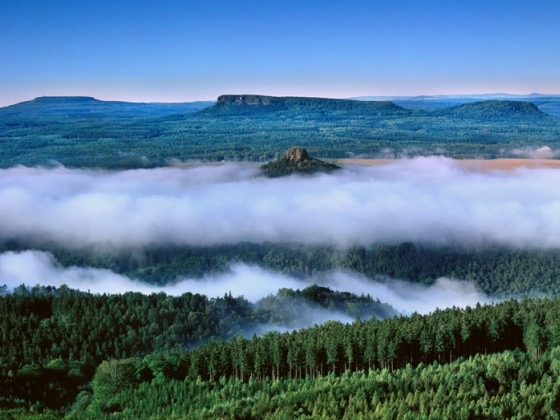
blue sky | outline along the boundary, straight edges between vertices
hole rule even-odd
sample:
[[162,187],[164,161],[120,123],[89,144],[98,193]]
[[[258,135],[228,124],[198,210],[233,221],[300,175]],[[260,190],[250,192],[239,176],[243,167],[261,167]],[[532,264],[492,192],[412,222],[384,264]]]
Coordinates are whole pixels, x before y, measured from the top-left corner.
[[256,93],[274,95],[334,97],[505,92],[512,93],[560,93],[560,1],[522,0],[497,1],[457,0],[435,1],[408,0],[364,1],[267,1],[210,1],[0,0],[0,106],[47,95],[85,95],[110,100],[179,102],[212,99],[223,93]]

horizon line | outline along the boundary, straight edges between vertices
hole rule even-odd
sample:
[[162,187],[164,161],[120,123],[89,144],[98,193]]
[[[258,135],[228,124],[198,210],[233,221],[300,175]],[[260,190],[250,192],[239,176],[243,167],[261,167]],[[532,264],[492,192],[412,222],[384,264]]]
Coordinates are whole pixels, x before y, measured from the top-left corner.
[[33,98],[0,106],[0,109],[7,107],[12,106],[42,98],[90,98],[98,101],[107,102],[119,102],[139,104],[177,104],[201,102],[216,102],[220,96],[260,96],[284,98],[308,98],[331,99],[356,100],[363,98],[367,98],[404,99],[462,97],[497,96],[526,97],[560,97],[560,93],[545,93],[533,92],[524,94],[501,92],[482,92],[480,93],[458,93],[436,94],[402,95],[364,95],[345,97],[325,96],[303,95],[272,95],[252,93],[227,93],[218,95],[215,99],[201,99],[181,101],[134,101],[119,99],[104,99],[89,95],[45,95],[37,96]]

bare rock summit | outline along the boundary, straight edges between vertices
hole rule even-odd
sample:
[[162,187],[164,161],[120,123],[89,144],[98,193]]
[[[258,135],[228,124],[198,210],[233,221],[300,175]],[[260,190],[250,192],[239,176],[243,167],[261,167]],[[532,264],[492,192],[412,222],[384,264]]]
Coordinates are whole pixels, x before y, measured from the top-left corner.
[[309,155],[305,148],[301,147],[293,147],[284,152],[284,157],[289,161],[304,161],[313,159],[309,156]]
[[268,163],[261,166],[261,170],[264,175],[270,177],[280,177],[295,174],[306,175],[318,173],[329,173],[341,167],[334,164],[310,157],[305,148],[301,147],[293,147],[284,152],[282,157],[274,161]]

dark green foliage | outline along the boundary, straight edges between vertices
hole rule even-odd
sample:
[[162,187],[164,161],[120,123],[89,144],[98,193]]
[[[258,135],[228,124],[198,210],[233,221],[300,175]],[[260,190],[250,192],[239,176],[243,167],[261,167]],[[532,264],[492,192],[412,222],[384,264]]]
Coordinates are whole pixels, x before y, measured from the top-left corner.
[[[517,302],[509,301],[493,306],[437,311],[430,315],[343,324],[331,322],[310,329],[284,334],[272,333],[249,340],[239,338],[226,343],[211,343],[189,351],[175,352],[125,361],[139,372],[149,373],[134,376],[116,397],[111,395],[115,416],[148,417],[153,415],[165,417],[214,418],[221,415],[230,418],[290,418],[304,416],[327,418],[400,418],[426,416],[449,418],[509,418],[519,413],[525,418],[556,418],[560,408],[558,394],[560,382],[559,312],[559,299]],[[535,352],[532,344],[522,341],[531,327],[528,320],[542,318],[538,327],[542,338],[539,352]],[[97,413],[108,401],[94,392],[91,405],[85,411],[85,416]]]
[[246,300],[229,296],[212,300],[200,295],[187,294],[174,298],[163,294],[142,295],[138,293],[128,293],[121,295],[102,296],[79,292],[63,287],[58,289],[52,288],[18,288],[16,292],[0,297],[0,329],[2,338],[0,342],[1,395],[0,400],[3,406],[26,405],[39,401],[42,405],[58,408],[73,401],[81,387],[89,382],[94,369],[103,359],[119,358],[194,344],[215,337],[229,337],[242,333],[246,323],[250,323],[251,306]]
[[[72,406],[71,418],[103,418],[108,415],[125,418],[159,417],[164,418],[214,418],[218,416],[248,418],[316,416],[338,418],[354,418],[360,413],[375,418],[384,413],[413,413],[448,416],[452,408],[463,417],[503,418],[518,413],[553,413],[558,410],[560,335],[560,298],[504,302],[493,306],[440,310],[425,316],[416,315],[344,324],[332,321],[304,330],[283,333],[273,332],[250,339],[237,337],[227,342],[215,341],[187,350],[171,350],[181,333],[173,319],[175,307],[187,304],[186,297],[172,298],[162,294],[147,296],[128,293],[121,296],[95,296],[63,289],[19,291],[2,299],[1,399],[2,413],[23,413],[18,407],[35,408]],[[317,286],[295,294],[324,304],[338,300],[336,295]],[[233,313],[236,303],[226,296],[221,304]],[[196,325],[205,324],[206,314],[192,315]],[[136,325],[142,325],[144,317],[149,321],[146,337]],[[90,389],[87,384],[96,366]],[[143,351],[133,345],[142,341]],[[135,322],[130,318],[129,313],[136,314]],[[43,298],[51,305],[41,304]]]
[[[211,161],[234,160],[267,161],[280,157],[282,152],[294,144],[303,146],[314,156],[321,158],[342,158],[352,154],[374,156],[388,149],[396,156],[443,154],[454,158],[507,156],[507,150],[526,146],[558,145],[560,140],[560,119],[536,110],[532,104],[512,101],[486,102],[430,112],[406,110],[390,102],[371,102],[310,98],[281,98],[254,96],[225,96],[216,105],[194,113],[178,115],[162,115],[166,112],[131,109],[124,114],[111,109],[97,112],[90,108],[85,112],[83,103],[57,105],[52,112],[47,99],[39,98],[32,104],[26,103],[0,109],[0,143],[3,153],[0,159],[0,166],[51,164],[54,160],[70,167],[133,168],[166,165],[172,160],[201,159]],[[38,114],[37,105],[43,105],[47,111]],[[82,102],[93,102],[93,98],[82,98]]]
[[267,323],[278,324],[283,326],[294,327],[316,323],[312,308],[317,307],[347,315],[351,318],[369,319],[373,315],[380,320],[397,314],[391,306],[372,299],[371,296],[357,296],[347,292],[333,291],[326,287],[312,285],[302,290],[280,289],[277,294],[263,298],[257,304],[256,316],[263,317]]
[[[241,335],[250,335],[269,324],[278,324],[280,319],[286,320],[286,326],[303,324],[304,317],[290,312],[287,308],[299,305],[309,312],[315,305],[334,309],[352,316],[393,315],[392,308],[368,297],[359,297],[322,288],[320,297],[312,290],[295,291],[284,290],[278,298],[271,296],[262,304],[252,304],[243,298],[226,295],[222,298],[210,299],[202,295],[187,293],[177,297],[168,296],[163,293],[146,296],[139,293],[126,293],[122,295],[91,295],[66,288],[36,287],[29,289],[19,286],[13,293],[0,296],[0,406],[28,406],[39,400],[41,406],[56,408],[69,404],[88,383],[95,368],[102,360],[120,358],[194,346],[209,340],[226,339]],[[96,368],[106,374],[101,382],[94,382],[94,388],[106,390],[107,394],[114,393],[117,382],[129,373],[125,365],[109,362]],[[279,300],[287,306],[281,308],[271,303]],[[225,360],[214,366],[215,370],[229,362]],[[159,375],[152,369],[152,376]]]
[[[112,413],[112,418],[121,419],[135,418],[258,419],[300,418],[343,419],[414,419],[418,418],[443,419],[505,419],[513,418],[532,419],[559,419],[558,391],[560,384],[560,374],[558,367],[559,348],[555,348],[538,360],[534,360],[518,350],[489,355],[479,355],[447,364],[421,364],[415,367],[409,365],[397,370],[360,371],[336,376],[332,374],[316,377],[255,380],[243,381],[233,378],[214,381],[171,379],[165,382],[134,382],[115,396],[119,410]],[[82,411],[72,411],[70,418],[97,418],[101,402],[97,401]]]
[[[516,348],[526,349],[537,359],[543,352],[559,343],[555,331],[560,321],[553,319],[558,310],[558,299],[551,301],[505,302],[496,306],[480,306],[464,310],[450,309],[425,316],[414,315],[410,317],[388,318],[384,320],[355,321],[352,325],[331,321],[312,328],[283,334],[271,333],[256,337],[249,341],[236,339],[218,346],[226,355],[221,371],[210,372],[207,365],[197,365],[193,372],[192,360],[210,360],[218,344],[213,342],[180,354],[190,368],[181,374],[206,379],[211,377],[233,376],[243,379],[250,377],[261,379],[268,376],[273,379],[280,376],[299,377],[323,375],[330,371],[337,374],[350,370],[381,368],[396,369],[411,364],[439,362],[448,363],[460,357],[468,357],[480,353],[493,353]],[[533,341],[530,331],[533,326],[527,319],[546,315],[546,319],[537,327],[541,337],[537,343]],[[272,356],[271,348],[277,348],[279,358],[275,361]],[[243,366],[235,364],[240,360],[245,361]]]
[[382,274],[397,278],[428,284],[440,277],[447,277],[456,279],[471,280],[484,292],[492,296],[501,298],[547,296],[560,294],[560,250],[540,250],[496,247],[462,248],[444,247],[440,248],[403,243],[399,245],[381,245],[366,249],[356,248],[348,252],[341,264],[346,268],[371,276]]

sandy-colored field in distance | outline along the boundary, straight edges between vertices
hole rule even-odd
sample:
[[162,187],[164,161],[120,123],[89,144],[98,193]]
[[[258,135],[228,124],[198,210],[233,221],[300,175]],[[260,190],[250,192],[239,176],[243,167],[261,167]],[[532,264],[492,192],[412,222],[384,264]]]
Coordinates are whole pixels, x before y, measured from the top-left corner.
[[[528,168],[549,168],[556,169],[560,168],[560,160],[552,159],[536,159],[514,158],[502,158],[500,159],[462,159],[456,160],[456,162],[470,169],[483,171],[490,170],[511,170],[523,167]],[[342,165],[346,164],[365,165],[379,165],[397,161],[393,159],[340,159],[336,162]]]

